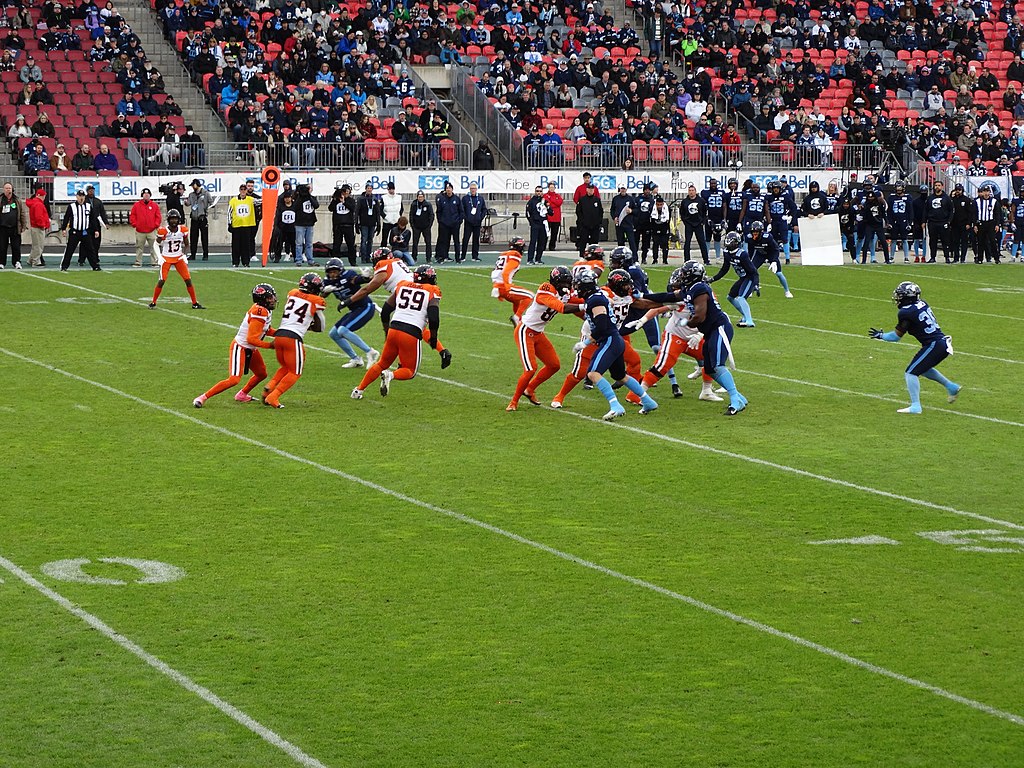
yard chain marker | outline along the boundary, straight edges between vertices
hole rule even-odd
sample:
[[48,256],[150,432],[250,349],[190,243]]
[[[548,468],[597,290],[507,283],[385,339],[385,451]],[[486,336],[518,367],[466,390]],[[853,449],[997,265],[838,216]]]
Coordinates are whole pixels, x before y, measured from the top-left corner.
[[[78,375],[0,347],[0,353],[21,361],[94,387],[148,408],[210,430],[393,498],[481,529],[587,569],[640,588],[648,590],[711,614],[841,661],[847,664],[919,689],[1019,726],[1024,726],[1024,717],[952,692],[935,685],[888,669],[758,621],[641,579],[612,569],[472,517],[416,498],[373,482],[284,450],[258,440]],[[138,645],[118,634],[101,621],[61,596],[6,559],[0,557],[0,566],[41,592],[189,690],[194,692],[271,743],[285,751],[303,765],[317,766],[321,764],[235,708],[146,652]],[[601,420],[582,417],[603,424]]]

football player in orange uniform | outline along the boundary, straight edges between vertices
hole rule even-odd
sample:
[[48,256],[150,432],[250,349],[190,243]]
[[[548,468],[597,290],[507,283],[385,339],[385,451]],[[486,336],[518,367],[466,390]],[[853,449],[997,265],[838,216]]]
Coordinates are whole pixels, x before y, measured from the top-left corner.
[[578,260],[571,266],[570,270],[574,279],[585,270],[589,269],[599,279],[605,270],[604,253],[603,247],[597,244],[589,244],[584,251],[583,258]]
[[[421,340],[426,338],[431,347],[440,351],[442,369],[447,368],[452,360],[452,352],[440,346],[438,340],[440,289],[436,286],[437,273],[430,265],[421,265],[414,271],[412,280],[400,282],[382,308],[381,317],[386,333],[386,339],[379,360],[368,369],[361,382],[351,393],[352,399],[362,399],[366,386],[379,377],[381,397],[387,396],[392,380],[411,380],[418,371],[421,355]],[[400,367],[393,372],[388,369],[397,357]]]
[[283,408],[279,398],[301,377],[305,356],[303,339],[307,331],[322,332],[325,324],[324,315],[325,303],[322,297],[323,279],[315,273],[309,271],[300,278],[297,288],[290,291],[281,317],[281,323],[275,334],[273,344],[280,367],[264,390],[263,403],[276,408]]
[[526,289],[514,284],[513,279],[520,266],[523,253],[526,248],[526,243],[523,237],[512,237],[509,243],[508,250],[500,254],[495,263],[491,276],[493,286],[491,296],[500,300],[511,302],[513,311],[511,319],[514,324],[518,322],[522,314],[534,299],[533,294]]
[[[518,380],[514,395],[506,410],[516,412],[520,398],[525,395],[532,404],[541,405],[535,396],[536,388],[560,369],[560,360],[545,332],[548,322],[560,313],[579,313],[581,306],[578,299],[571,301],[572,276],[568,267],[558,266],[552,269],[548,281],[539,286],[536,297],[523,314],[521,320],[514,333],[524,371]],[[543,364],[539,371],[536,364],[538,357]]]
[[156,285],[151,303],[148,305],[150,309],[154,309],[172,266],[183,279],[191,300],[193,309],[206,309],[198,302],[188,268],[186,255],[189,241],[188,228],[181,224],[181,214],[173,209],[167,212],[167,227],[160,227],[157,231],[157,239],[160,249],[160,277]]
[[271,314],[277,303],[276,291],[270,284],[260,283],[252,289],[253,304],[246,314],[229,348],[229,377],[221,381],[193,400],[193,405],[200,409],[208,399],[236,385],[245,373],[253,372],[247,384],[234,396],[237,402],[250,402],[254,399],[248,393],[267,377],[267,370],[259,349],[272,349],[273,343],[263,340],[267,336],[273,336],[275,332],[271,325]]

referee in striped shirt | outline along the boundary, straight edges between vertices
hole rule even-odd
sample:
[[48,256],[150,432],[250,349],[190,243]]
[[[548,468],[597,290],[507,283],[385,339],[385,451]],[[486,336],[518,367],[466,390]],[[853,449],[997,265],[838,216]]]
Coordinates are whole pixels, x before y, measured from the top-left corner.
[[66,236],[67,242],[65,253],[60,266],[60,272],[67,272],[76,249],[81,248],[81,256],[88,260],[93,271],[100,271],[99,261],[96,253],[95,240],[98,236],[98,229],[94,230],[92,226],[92,207],[87,200],[85,190],[76,191],[75,201],[69,204],[65,212],[62,225],[62,234]]
[[1000,253],[999,249],[1003,225],[1004,209],[995,198],[992,193],[992,185],[984,184],[979,191],[979,196],[975,202],[976,208],[975,231],[975,263],[992,262],[1000,264]]

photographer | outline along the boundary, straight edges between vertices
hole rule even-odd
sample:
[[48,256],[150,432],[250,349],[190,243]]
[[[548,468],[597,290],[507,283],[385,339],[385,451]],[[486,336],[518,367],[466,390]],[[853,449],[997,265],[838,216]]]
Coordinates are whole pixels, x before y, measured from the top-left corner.
[[177,210],[182,220],[184,220],[184,209],[182,201],[182,197],[185,192],[185,185],[180,182],[171,182],[171,183],[160,185],[159,190],[161,193],[166,195],[166,214],[173,210]]
[[195,261],[200,239],[202,240],[203,261],[207,261],[209,254],[209,211],[214,204],[212,196],[197,177],[191,181],[192,190],[188,195],[185,201],[189,208],[191,240],[191,259]]
[[353,268],[356,264],[355,227],[355,202],[351,195],[351,186],[345,183],[341,188],[335,190],[330,204],[332,217],[333,249],[334,257],[340,258],[342,245],[344,245],[349,263]]

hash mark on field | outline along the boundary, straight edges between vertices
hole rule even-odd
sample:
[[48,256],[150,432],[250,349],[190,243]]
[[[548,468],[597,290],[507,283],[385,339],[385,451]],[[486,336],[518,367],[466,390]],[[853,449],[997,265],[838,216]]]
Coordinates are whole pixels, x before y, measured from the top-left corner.
[[[880,676],[888,678],[1019,726],[1024,726],[1024,717],[958,694],[922,680],[907,676],[786,631],[602,565],[467,515],[419,499],[219,426],[106,385],[0,347],[0,353],[96,388],[159,412],[205,428],[292,461],[343,479],[386,496],[478,528],[600,574],[658,594],[708,613],[802,647]],[[302,764],[317,767],[321,764],[235,708],[146,652],[138,645],[118,634],[101,621],[53,591],[6,559],[0,557],[0,565],[153,666],[200,695],[204,693],[217,702],[215,706],[256,732],[281,748]],[[602,424],[601,420],[576,414],[569,414]],[[715,453],[743,457],[716,449],[709,449]],[[641,433],[645,430],[626,428]],[[268,735],[280,741],[272,742]]]
[[[326,768],[326,766],[225,700],[148,652],[138,644],[118,632],[100,619],[41,582],[25,570],[6,558],[0,556],[0,566],[11,574],[97,631],[182,687],[212,705],[222,713],[290,756],[295,762],[308,768]],[[81,378],[82,383],[96,384]],[[101,389],[109,389],[100,384]]]
[[77,403],[72,406],[77,410],[85,412],[92,412],[93,409],[89,406],[82,404]]

